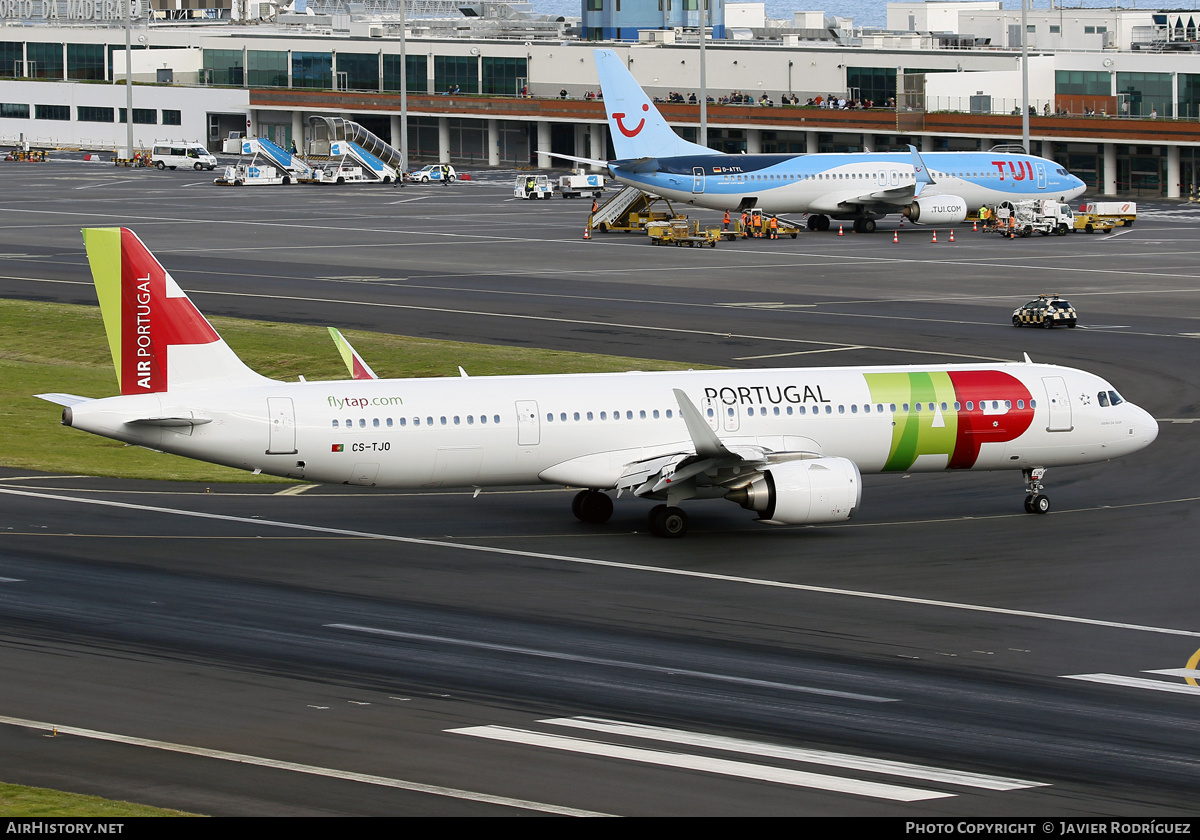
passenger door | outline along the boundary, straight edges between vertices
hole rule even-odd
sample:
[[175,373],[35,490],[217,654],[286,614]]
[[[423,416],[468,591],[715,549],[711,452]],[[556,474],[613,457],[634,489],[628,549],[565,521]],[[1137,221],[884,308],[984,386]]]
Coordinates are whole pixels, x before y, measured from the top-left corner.
[[1046,431],[1072,431],[1073,425],[1072,408],[1070,402],[1066,384],[1064,378],[1059,376],[1042,377],[1047,397],[1049,415],[1049,422]]
[[297,450],[296,446],[294,405],[291,398],[281,397],[268,397],[267,402],[269,421],[269,440],[266,454],[295,454]]

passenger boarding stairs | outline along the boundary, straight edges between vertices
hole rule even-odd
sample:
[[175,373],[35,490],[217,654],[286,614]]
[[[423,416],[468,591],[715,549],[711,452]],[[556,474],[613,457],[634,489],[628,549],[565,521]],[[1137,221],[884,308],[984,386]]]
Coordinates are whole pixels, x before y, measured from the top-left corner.
[[397,170],[353,141],[345,140],[337,140],[330,144],[331,155],[335,158],[350,158],[361,167],[366,174],[386,184],[395,181],[397,177]]
[[291,153],[266,138],[248,138],[242,141],[242,155],[261,155],[265,157],[291,179],[304,179],[311,176],[312,169],[308,163],[298,156]]
[[644,192],[636,187],[626,186],[602,205],[590,216],[589,227],[601,231],[619,230],[624,231],[641,230],[647,222],[657,219],[666,219],[671,217],[671,213],[655,212],[650,209],[655,202],[665,199]]
[[400,152],[358,123],[338,117],[320,116],[309,116],[308,121],[310,128],[311,146],[310,150],[315,154],[332,154],[332,146],[335,141],[346,141],[392,170],[392,174],[405,171],[406,164]]

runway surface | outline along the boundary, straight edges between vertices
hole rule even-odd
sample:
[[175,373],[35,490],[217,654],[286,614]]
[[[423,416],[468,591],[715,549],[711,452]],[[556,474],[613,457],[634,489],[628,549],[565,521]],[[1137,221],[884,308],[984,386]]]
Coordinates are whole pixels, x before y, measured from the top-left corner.
[[[119,224],[134,228],[206,314],[297,321],[436,338],[586,351],[738,367],[1035,359],[1091,369],[1160,419],[1160,437],[1150,449],[1113,463],[1049,470],[1050,516],[1024,515],[1021,476],[1007,473],[866,477],[862,513],[845,526],[768,528],[727,502],[695,502],[690,536],[671,542],[645,534],[645,503],[622,498],[607,526],[576,522],[565,490],[405,493],[342,487],[204,486],[0,472],[0,742],[4,779],[214,814],[504,815],[554,813],[637,815],[1168,816],[1196,813],[1200,630],[1194,595],[1200,456],[1200,264],[1194,231],[1200,208],[1143,202],[1137,225],[1114,234],[1005,240],[957,227],[955,241],[884,221],[875,235],[827,233],[698,249],[651,247],[643,236],[609,234],[582,241],[587,201],[512,201],[510,172],[452,186],[215,188],[208,173],[133,171],[66,162],[4,168],[0,218],[0,296],[95,304],[78,228]],[[1039,292],[1062,292],[1080,309],[1080,329],[1012,329],[1010,311]]]

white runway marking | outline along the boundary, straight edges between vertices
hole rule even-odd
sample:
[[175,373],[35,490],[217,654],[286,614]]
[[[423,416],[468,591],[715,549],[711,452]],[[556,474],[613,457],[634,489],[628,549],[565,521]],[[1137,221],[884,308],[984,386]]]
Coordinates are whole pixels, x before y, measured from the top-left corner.
[[589,717],[543,719],[539,723],[583,729],[608,734],[640,738],[709,749],[721,750],[877,773],[988,790],[1004,791],[1048,786],[1042,783],[991,775],[960,771],[835,752],[778,745],[723,736],[709,735],[673,729]]
[[1200,687],[1190,685],[1143,678],[1101,673],[1094,674],[1064,675],[1063,678],[1109,685],[1172,693],[1200,696]]
[[57,732],[59,736],[67,735],[274,769],[368,784],[464,800],[561,815],[582,816],[606,816],[601,814],[526,800],[495,796],[480,793],[386,777],[341,770],[162,741],[5,716],[0,716],[0,724]]
[[92,188],[133,182],[139,179],[125,179],[120,181],[110,182],[104,182],[76,187],[73,189],[78,190],[90,189]]
[[1184,668],[1174,668],[1170,669],[1164,669],[1145,671],[1148,673],[1185,678],[1200,678],[1200,669]]
[[564,653],[520,646],[495,644],[424,634],[397,631],[347,624],[330,624],[325,627],[382,636],[439,643],[528,656],[685,677],[690,677],[722,682],[834,697],[849,700],[884,703],[899,702],[893,698],[761,680],[676,667],[660,666],[634,662]]
[[901,802],[912,802],[951,797],[955,794],[839,777],[732,760],[596,742],[571,737],[559,736],[501,726],[478,726],[447,730],[452,733],[564,751],[679,769],[690,770],[832,792],[850,794]]
[[739,357],[734,357],[733,361],[747,361],[805,355],[848,351],[866,349],[863,345],[848,345],[814,350],[796,351],[781,353]]
[[[502,555],[697,579],[898,603],[1098,627],[1187,637],[1200,638],[1200,631],[1160,627],[1032,611],[972,604],[764,579],[759,579],[682,569],[651,566],[548,553],[367,532],[221,514],[217,514],[99,499],[83,498],[1,487],[0,494],[44,499],[51,501],[106,507],[245,524],[313,533],[328,534],[434,547],[460,551]],[[1193,502],[1197,499],[1171,500]]]

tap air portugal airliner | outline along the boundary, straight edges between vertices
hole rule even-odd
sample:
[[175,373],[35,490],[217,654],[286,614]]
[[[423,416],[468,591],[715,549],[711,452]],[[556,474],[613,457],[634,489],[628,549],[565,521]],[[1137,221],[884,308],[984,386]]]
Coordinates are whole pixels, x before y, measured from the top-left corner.
[[1026,199],[1053,198],[1066,202],[1085,192],[1085,184],[1054,161],[1024,153],[1020,147],[999,147],[987,152],[930,152],[922,155],[911,145],[908,153],[722,154],[677,136],[613,50],[597,49],[594,54],[616,160],[604,161],[560,155],[556,156],[607,167],[620,182],[669,199],[719,210],[745,210],[756,207],[769,214],[807,213],[809,229],[827,230],[831,219],[853,221],[856,232],[873,232],[876,219],[896,212],[921,225],[957,223],[982,206]]
[[1153,442],[1159,429],[1149,413],[1123,399],[1109,382],[1082,370],[1032,363],[775,369],[402,379],[376,378],[346,344],[353,380],[285,382],[267,379],[244,365],[132,231],[107,227],[83,232],[121,393],[101,400],[59,393],[38,395],[63,406],[63,425],[144,447],[247,470],[319,482],[415,488],[550,484],[585,488],[574,497],[573,513],[584,522],[605,522],[614,510],[609,490],[659,502],[649,513],[650,530],[663,537],[681,536],[688,528],[681,502],[702,498],[728,498],[772,524],[836,523],[850,519],[861,505],[861,473],[1008,469],[1025,473],[1028,512],[1048,512],[1040,478],[1048,467],[1103,461],[1140,450]]

